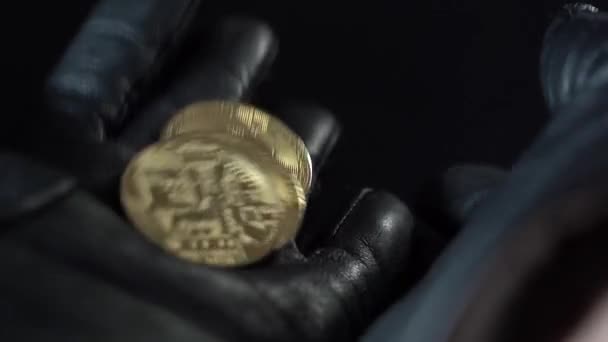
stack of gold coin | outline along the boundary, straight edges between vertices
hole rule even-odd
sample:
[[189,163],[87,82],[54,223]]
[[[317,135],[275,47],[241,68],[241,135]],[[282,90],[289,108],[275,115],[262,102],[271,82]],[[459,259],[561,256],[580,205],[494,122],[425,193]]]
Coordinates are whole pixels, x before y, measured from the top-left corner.
[[254,263],[294,238],[299,228],[306,205],[306,196],[311,186],[312,168],[309,154],[302,140],[277,118],[253,106],[233,102],[211,101],[192,104],[174,115],[162,132],[160,141],[147,147],[133,158],[122,177],[121,200],[126,213],[137,229],[147,237],[175,256],[194,262],[218,266],[236,266]]

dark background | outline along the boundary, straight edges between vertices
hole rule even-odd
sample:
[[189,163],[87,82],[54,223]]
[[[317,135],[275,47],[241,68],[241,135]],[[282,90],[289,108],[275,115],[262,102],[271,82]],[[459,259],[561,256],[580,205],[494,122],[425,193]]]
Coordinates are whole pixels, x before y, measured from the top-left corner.
[[[208,1],[203,7],[205,20],[212,22],[226,14],[250,14],[267,20],[279,36],[281,46],[278,62],[264,87],[264,96],[313,100],[329,107],[343,123],[343,136],[322,177],[325,188],[354,189],[361,186],[388,188],[410,202],[423,182],[453,164],[464,162],[483,162],[509,167],[542,126],[547,117],[538,79],[538,63],[542,37],[556,4],[552,1],[507,0],[501,1],[464,0],[392,1],[238,1]],[[95,1],[64,0],[17,3],[3,14],[21,23],[3,29],[7,70],[17,71],[17,75],[4,78],[11,90],[7,103],[14,104],[16,98],[36,99],[45,76],[58,59]]]

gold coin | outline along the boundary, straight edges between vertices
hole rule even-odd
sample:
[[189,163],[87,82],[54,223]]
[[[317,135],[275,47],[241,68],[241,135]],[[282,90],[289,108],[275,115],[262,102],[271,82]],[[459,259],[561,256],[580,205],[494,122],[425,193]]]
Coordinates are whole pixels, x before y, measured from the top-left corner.
[[166,126],[161,134],[161,138],[165,139],[189,132],[227,132],[235,136],[250,137],[262,143],[282,165],[294,175],[300,183],[305,193],[309,193],[312,177],[312,164],[310,156],[304,142],[280,120],[265,112],[255,107],[240,103],[220,101],[206,101],[192,104],[176,113]]
[[270,253],[282,235],[282,230],[296,232],[303,214],[298,193],[299,184],[294,182],[290,174],[277,163],[266,150],[259,146],[226,134],[211,134],[206,136],[188,135],[175,137],[149,146],[133,158],[122,177],[121,188],[121,200],[127,215],[137,228],[151,240],[178,257],[194,262],[220,266],[235,266],[253,263]]

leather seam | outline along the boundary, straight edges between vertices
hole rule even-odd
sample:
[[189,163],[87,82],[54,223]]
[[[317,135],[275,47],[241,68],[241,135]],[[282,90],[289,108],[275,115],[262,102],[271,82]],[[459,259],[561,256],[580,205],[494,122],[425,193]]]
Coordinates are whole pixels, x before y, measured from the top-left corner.
[[[65,179],[55,184],[55,191],[58,191],[58,193],[52,194],[50,198],[48,198],[41,203],[26,210],[17,212],[11,215],[4,216],[0,218],[0,222],[5,223],[10,225],[15,223],[17,220],[26,216],[36,215],[42,211],[52,206],[75,191],[76,181],[69,179]],[[58,186],[61,189],[57,189]]]
[[368,194],[372,192],[372,188],[364,188],[359,194],[352,203],[340,221],[339,221],[330,237],[331,238],[335,237],[339,232],[342,228],[346,221],[348,220],[355,209],[360,203]]

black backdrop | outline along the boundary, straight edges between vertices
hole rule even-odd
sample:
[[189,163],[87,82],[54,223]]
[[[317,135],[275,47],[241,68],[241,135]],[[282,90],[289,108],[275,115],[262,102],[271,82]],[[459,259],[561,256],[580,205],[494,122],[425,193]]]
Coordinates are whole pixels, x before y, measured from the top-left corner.
[[[206,1],[204,17],[211,22],[221,15],[234,13],[255,15],[268,21],[278,34],[281,44],[278,62],[264,87],[264,97],[306,99],[325,104],[338,116],[344,126],[344,134],[322,177],[326,189],[354,189],[360,186],[371,186],[390,189],[409,202],[424,181],[454,163],[465,162],[492,163],[508,167],[547,120],[538,78],[538,63],[541,40],[553,5],[550,1],[509,0],[500,2],[478,0],[380,1],[240,1]],[[94,2],[90,0],[59,0],[34,2],[14,2],[3,14],[19,22],[3,29],[5,49],[5,69],[17,70],[19,74],[4,78],[18,98],[37,98],[42,81],[65,47]]]

